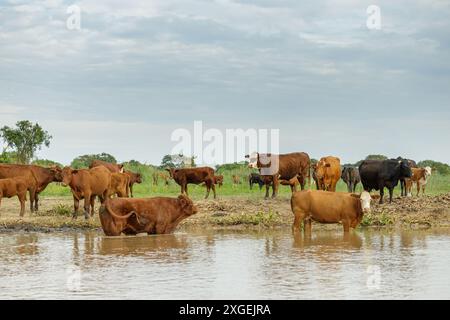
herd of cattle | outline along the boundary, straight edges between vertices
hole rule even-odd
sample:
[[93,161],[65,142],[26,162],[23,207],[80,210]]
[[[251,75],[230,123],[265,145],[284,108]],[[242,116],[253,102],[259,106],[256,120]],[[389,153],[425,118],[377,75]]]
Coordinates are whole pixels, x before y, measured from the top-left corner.
[[[133,199],[133,184],[142,183],[142,175],[124,169],[123,165],[94,160],[88,169],[77,170],[67,167],[62,169],[58,167],[46,168],[34,165],[0,164],[0,204],[3,197],[9,198],[17,196],[21,205],[20,216],[24,216],[26,195],[30,194],[30,209],[32,213],[39,208],[39,195],[51,182],[58,182],[71,189],[74,202],[74,218],[76,218],[80,207],[80,201],[84,199],[84,213],[86,220],[94,215],[94,200],[98,197],[102,205],[100,209],[100,219],[106,235],[115,236],[122,234],[131,235],[141,233],[155,234],[170,233],[184,219],[198,211],[188,196],[188,184],[203,184],[206,188],[206,199],[212,190],[216,199],[216,185],[223,186],[224,176],[216,175],[214,169],[208,167],[175,169],[167,169],[167,173],[154,173],[153,178],[154,185],[160,178],[167,184],[171,178],[181,187],[181,195],[176,199],[167,198]],[[400,181],[402,196],[411,195],[413,183],[417,184],[417,195],[420,191],[425,192],[425,187],[431,174],[431,168],[418,168],[414,161],[400,158],[387,160],[367,160],[362,162],[359,167],[347,167],[341,168],[340,159],[336,157],[325,157],[313,165],[308,154],[301,152],[280,155],[262,154],[256,153],[246,156],[249,160],[249,168],[256,169],[260,172],[250,174],[248,180],[251,189],[256,183],[261,189],[266,186],[266,200],[272,187],[272,198],[277,196],[280,185],[290,186],[293,194],[291,202],[293,212],[295,216],[294,229],[298,228],[303,221],[306,231],[310,230],[312,220],[324,223],[343,223],[345,233],[351,227],[356,227],[360,222],[364,213],[370,211],[370,200],[379,197],[368,194],[373,190],[380,190],[380,203],[383,203],[384,189],[388,188],[391,203],[394,189]],[[336,185],[341,178],[347,185],[349,193],[336,193]],[[305,190],[308,182],[314,181],[317,191]],[[358,183],[362,183],[364,191],[360,194],[355,194]],[[237,175],[233,177],[233,184],[242,183]],[[302,191],[296,192],[299,184]]]

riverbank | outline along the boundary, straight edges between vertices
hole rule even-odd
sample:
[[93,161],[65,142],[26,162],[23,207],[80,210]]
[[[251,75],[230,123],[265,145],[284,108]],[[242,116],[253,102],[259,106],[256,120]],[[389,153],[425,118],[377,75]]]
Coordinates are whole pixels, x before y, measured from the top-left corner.
[[[291,227],[293,219],[289,198],[285,197],[269,201],[241,196],[223,197],[217,200],[199,200],[195,202],[199,210],[198,214],[182,222],[180,229],[196,226],[200,227],[218,229],[265,229]],[[4,199],[2,203],[0,221],[0,232],[12,232],[16,231],[31,232],[57,232],[91,230],[100,230],[101,226],[97,215],[87,222],[81,214],[75,221],[71,216],[73,203],[70,197],[49,197],[41,199],[41,207],[39,212],[32,215],[28,211],[22,220],[19,216],[17,199]],[[374,204],[372,213],[365,215],[360,228],[373,226],[382,227],[420,228],[439,227],[450,227],[450,193],[434,196],[428,196],[417,198],[396,198],[393,204]],[[342,228],[338,225],[325,226],[315,223],[313,228]]]

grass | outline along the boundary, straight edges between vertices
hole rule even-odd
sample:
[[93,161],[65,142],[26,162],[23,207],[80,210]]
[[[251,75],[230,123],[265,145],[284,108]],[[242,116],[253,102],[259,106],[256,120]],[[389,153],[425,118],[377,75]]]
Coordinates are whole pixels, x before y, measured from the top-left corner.
[[218,217],[214,217],[210,218],[210,222],[216,225],[223,226],[249,225],[255,226],[256,225],[267,227],[278,225],[283,223],[281,216],[279,213],[271,211],[267,212],[260,212],[253,214],[244,213],[240,215],[231,215]]

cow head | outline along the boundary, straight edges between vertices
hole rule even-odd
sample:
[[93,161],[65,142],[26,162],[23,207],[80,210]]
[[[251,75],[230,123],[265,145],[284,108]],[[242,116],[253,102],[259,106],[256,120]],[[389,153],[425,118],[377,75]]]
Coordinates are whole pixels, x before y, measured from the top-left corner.
[[72,182],[72,180],[73,174],[77,172],[77,170],[73,170],[73,169],[69,167],[66,167],[62,169],[61,177],[62,177],[61,181],[63,186],[66,187]]
[[171,178],[173,179],[174,178],[175,170],[176,169],[171,168],[167,168],[165,169],[168,173],[169,171],[170,177]]
[[424,168],[425,170],[425,175],[426,179],[430,177],[432,173],[432,168],[428,166]]
[[189,216],[196,214],[198,211],[197,207],[195,206],[190,198],[185,195],[180,195],[178,198],[178,202],[180,207],[183,214]]
[[136,183],[141,184],[142,182],[142,174],[140,173],[136,173],[138,174],[135,174],[136,179]]
[[410,178],[412,177],[412,170],[409,164],[408,160],[404,159],[403,160],[399,160],[400,173],[401,177]]
[[54,166],[50,168],[50,171],[54,182],[61,182],[63,181],[62,172],[63,172],[61,168],[57,166]]
[[351,196],[360,200],[361,205],[362,213],[370,213],[371,211],[371,201],[374,200],[378,199],[381,197],[378,195],[370,195],[370,193],[366,191],[364,191],[360,194],[351,194]]
[[259,155],[259,153],[255,152],[250,155],[246,155],[245,158],[248,159],[249,159],[249,165],[248,167],[252,169],[258,169]]

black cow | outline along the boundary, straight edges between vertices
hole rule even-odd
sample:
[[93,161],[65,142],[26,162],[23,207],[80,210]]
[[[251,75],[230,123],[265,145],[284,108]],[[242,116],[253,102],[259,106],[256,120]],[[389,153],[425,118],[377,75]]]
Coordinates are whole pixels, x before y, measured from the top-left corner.
[[348,190],[349,193],[355,193],[356,191],[357,184],[358,185],[361,181],[358,168],[354,167],[344,167],[342,171],[342,175],[341,176],[342,180],[346,183]]
[[254,183],[255,184],[258,184],[261,190],[265,183],[264,182],[260,175],[260,174],[255,173],[251,173],[249,176],[249,182],[250,188],[252,191]]
[[407,178],[412,176],[412,171],[407,160],[394,160],[364,160],[359,167],[359,171],[362,183],[365,191],[369,192],[374,189],[380,191],[380,204],[383,204],[384,188],[388,188],[390,196],[390,203],[393,199],[393,192],[398,183],[401,178]]
[[[408,177],[401,177],[400,180],[401,191],[401,195],[402,197],[406,197],[407,195],[406,184],[406,180],[404,179]],[[413,160],[409,159],[403,159],[401,156],[394,160],[398,160],[397,161],[405,160],[407,161],[410,168],[418,168],[418,167],[417,163]]]

